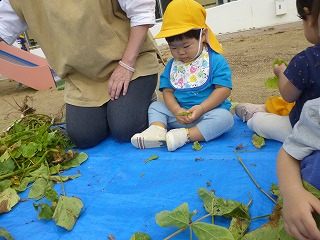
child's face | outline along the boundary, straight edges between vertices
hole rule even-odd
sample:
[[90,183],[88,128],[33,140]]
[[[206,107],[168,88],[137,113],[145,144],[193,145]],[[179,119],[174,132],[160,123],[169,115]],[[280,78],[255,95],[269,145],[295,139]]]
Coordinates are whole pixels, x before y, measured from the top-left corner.
[[318,21],[312,21],[312,17],[311,15],[307,15],[305,20],[303,20],[304,34],[306,38],[310,43],[314,44],[318,44],[320,41],[318,23]]
[[176,59],[186,63],[192,60],[196,57],[197,54],[201,53],[203,48],[203,41],[201,41],[199,53],[198,52],[199,42],[200,41],[194,38],[185,38],[180,41],[175,40],[175,41],[168,43],[171,52],[173,57]]

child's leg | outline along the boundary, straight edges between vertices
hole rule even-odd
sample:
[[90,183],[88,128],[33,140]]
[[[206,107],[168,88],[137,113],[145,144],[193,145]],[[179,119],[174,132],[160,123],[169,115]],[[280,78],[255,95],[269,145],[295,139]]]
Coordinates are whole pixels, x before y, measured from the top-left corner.
[[306,181],[315,187],[320,190],[320,150],[316,151],[315,150],[312,154],[305,158],[301,161],[301,175],[302,179]]
[[232,128],[234,121],[232,114],[228,111],[224,109],[215,109],[205,113],[195,124],[184,124],[184,125],[177,123],[173,124],[176,128],[168,132],[166,136],[168,151],[175,151],[176,149],[181,147],[191,140],[192,142],[199,141],[208,141],[213,139],[219,136],[228,131]]
[[219,109],[214,109],[204,114],[203,119],[193,127],[189,129],[190,133],[190,140],[194,142],[195,141],[209,141],[216,138],[220,136],[224,133],[230,131],[234,123],[234,119],[231,113],[227,110],[218,108]]
[[260,136],[265,138],[274,140],[282,142],[284,142],[285,138],[292,132],[292,127],[288,116],[282,116],[270,113],[262,112],[258,112],[254,114],[252,118],[248,120],[247,125],[249,129],[255,132]]
[[171,113],[167,108],[163,102],[156,101],[152,103],[149,107],[148,111],[148,115],[150,126],[144,131],[140,133],[135,134],[131,139],[131,143],[136,147],[142,149],[149,148],[166,147],[166,135],[167,129],[166,131],[167,121],[167,115]]

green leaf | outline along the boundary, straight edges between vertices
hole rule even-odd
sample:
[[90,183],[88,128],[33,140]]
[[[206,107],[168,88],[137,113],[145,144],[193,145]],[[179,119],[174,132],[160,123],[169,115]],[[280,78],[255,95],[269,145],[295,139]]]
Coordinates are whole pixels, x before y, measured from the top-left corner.
[[[274,209],[272,213],[269,217],[269,222],[268,222],[259,228],[244,235],[244,237],[240,240],[259,240],[274,239],[278,239],[279,233],[283,227],[283,225],[281,222],[281,207],[277,204],[275,204]],[[287,238],[279,238],[283,240]]]
[[24,132],[22,131],[26,130],[26,125],[24,124],[22,124],[18,122],[17,121],[14,125],[14,131],[18,133],[19,132]]
[[54,208],[53,207],[48,205],[49,204],[41,203],[39,204],[33,204],[34,207],[37,211],[39,206],[40,207],[40,211],[38,215],[38,219],[44,219],[48,221],[51,220],[54,212]]
[[277,184],[272,183],[271,190],[270,190],[272,194],[278,197],[280,197],[281,196],[279,188]]
[[83,205],[82,201],[78,198],[74,197],[60,196],[59,200],[53,215],[53,218],[58,226],[60,226],[68,230],[72,230],[76,221],[77,220],[83,206]]
[[200,222],[196,222],[191,225],[191,227],[192,229],[199,240],[234,240],[233,236],[229,230],[228,229],[217,225]]
[[311,193],[317,198],[320,199],[320,191],[316,188],[307,182],[303,180],[303,185],[306,190]]
[[24,177],[20,183],[20,185],[16,186],[16,185],[12,187],[16,190],[16,191],[21,192],[25,191],[27,188],[29,183],[31,183],[32,179],[28,177],[25,177],[25,179]]
[[158,159],[160,157],[158,155],[154,155],[150,157],[146,160],[145,161],[144,163],[146,164],[147,162]]
[[54,189],[50,188],[48,188],[45,193],[45,196],[47,200],[54,202],[58,202],[59,198],[58,199],[58,194]]
[[72,180],[77,178],[81,176],[81,174],[74,174],[76,175],[64,176],[50,176],[49,179],[53,181],[58,183],[65,182],[69,180]]
[[192,115],[192,113],[185,112],[181,112],[176,115],[178,116],[187,116],[191,117]]
[[233,217],[230,224],[229,229],[229,230],[232,234],[235,240],[240,240],[244,235],[248,229],[251,221],[247,219],[237,218],[238,217]]
[[7,240],[14,240],[14,239],[11,234],[4,229],[5,228],[0,228],[0,236]]
[[258,149],[259,149],[263,146],[265,145],[265,141],[263,137],[256,135],[258,134],[253,134],[252,137],[252,144]]
[[[88,159],[88,155],[86,153],[82,152],[80,153],[79,153],[76,157],[69,161],[65,163],[61,166],[61,170],[65,170],[75,167],[79,166]],[[50,168],[52,174],[55,170]]]
[[274,67],[276,65],[281,65],[283,63],[286,65],[284,66],[288,66],[288,63],[284,60],[280,58],[278,58],[273,62],[272,67]]
[[278,231],[277,235],[277,239],[286,240],[295,240],[295,238],[291,237],[285,230],[282,217],[281,215],[279,222],[278,221],[278,225],[272,227],[278,227],[277,231]]
[[[273,77],[269,77],[265,82],[265,87],[269,89],[278,89],[278,84],[279,80],[277,76],[275,74]],[[284,60],[280,58],[278,58],[273,62],[272,67],[274,67],[276,65],[281,65],[283,63],[286,65],[284,66],[288,66],[288,63]]]
[[38,146],[39,147],[37,143],[31,142],[24,148],[23,147],[22,155],[26,158],[30,158],[34,156],[38,150]]
[[0,173],[1,173],[0,175],[2,175],[13,172],[15,168],[15,164],[13,160],[9,158],[9,159],[6,160],[2,162],[0,162]]
[[9,159],[10,157],[9,150],[8,149],[1,155],[0,159],[0,163],[1,163]]
[[48,172],[48,168],[43,164],[41,164],[39,168],[36,170],[30,173],[30,176],[35,177],[41,177],[47,179],[49,178],[50,173]]
[[[277,234],[278,236],[278,226],[271,226],[269,223],[268,225],[264,225],[256,230],[250,232],[244,235],[244,237],[240,239],[243,240],[266,240],[268,239],[273,240],[278,239]],[[280,239],[282,240],[282,238]]]
[[6,189],[10,187],[12,184],[12,180],[10,179],[6,179],[8,180],[2,180],[0,183],[0,192],[2,192]]
[[19,196],[14,189],[10,188],[7,188],[7,189],[0,193],[0,214],[2,213],[9,212],[12,208],[14,206],[19,202],[20,198]]
[[146,234],[141,232],[136,232],[138,233],[134,233],[134,235],[129,239],[132,240],[151,240],[151,237],[150,236]]
[[205,210],[209,213],[214,213],[215,209],[214,208],[214,204],[216,197],[214,196],[214,192],[209,192],[207,189],[203,188],[199,188],[198,190],[198,194],[200,198],[201,198],[204,203]]
[[188,203],[184,203],[182,204],[172,211],[170,211],[166,210],[156,214],[156,222],[159,226],[164,227],[169,227],[171,226],[176,227],[180,229],[188,227],[192,217],[196,212],[197,211],[192,212],[189,212]]
[[47,186],[50,182],[48,183],[46,179],[42,178],[39,178],[33,183],[29,193],[28,198],[34,198],[32,199],[38,200],[44,197],[44,196]]
[[199,197],[204,201],[204,206],[207,212],[212,214],[216,216],[224,216],[228,218],[235,217],[237,217],[245,219],[249,219],[249,213],[248,206],[239,202],[231,200],[224,200],[226,199],[216,197],[213,192],[209,192],[207,189],[203,188],[199,188],[198,193]]
[[200,145],[198,141],[195,141],[192,147],[194,150],[198,151],[202,149],[203,147],[204,146]]
[[277,76],[272,76],[274,77],[269,77],[265,82],[265,84],[264,82],[266,88],[269,89],[278,89],[278,84],[279,80]]

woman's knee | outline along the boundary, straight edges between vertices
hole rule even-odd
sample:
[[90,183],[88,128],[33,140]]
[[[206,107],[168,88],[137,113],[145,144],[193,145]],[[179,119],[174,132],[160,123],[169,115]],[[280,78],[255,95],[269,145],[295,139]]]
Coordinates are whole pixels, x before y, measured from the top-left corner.
[[68,126],[67,128],[67,132],[70,139],[76,146],[78,148],[84,149],[87,148],[94,147],[107,137],[108,135],[107,131],[96,130],[87,128],[88,129],[68,129]]
[[111,134],[120,141],[126,142],[130,141],[132,136],[137,133],[144,131],[148,126],[148,122],[146,118],[145,121],[134,121],[133,119],[129,119],[125,124],[114,125],[111,129]]

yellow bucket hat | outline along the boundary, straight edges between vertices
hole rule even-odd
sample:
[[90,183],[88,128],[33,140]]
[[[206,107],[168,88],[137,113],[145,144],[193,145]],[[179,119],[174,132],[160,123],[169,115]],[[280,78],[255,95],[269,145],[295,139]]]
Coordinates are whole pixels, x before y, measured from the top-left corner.
[[154,38],[164,38],[173,36],[181,34],[193,29],[199,29],[203,28],[208,30],[206,41],[214,51],[218,53],[222,53],[222,47],[216,38],[212,31],[206,23],[206,12],[202,5],[194,0],[172,0],[168,5],[165,11],[163,18],[162,27],[159,33]]

